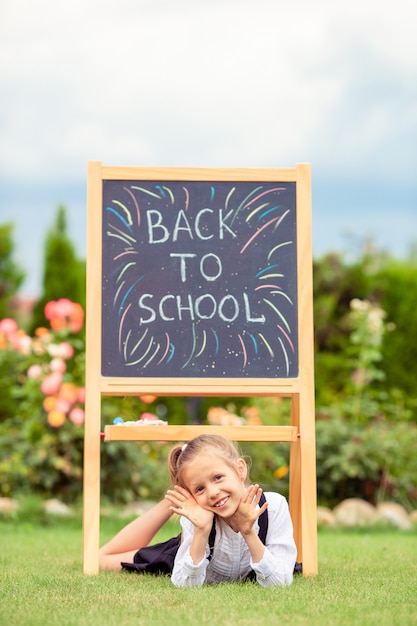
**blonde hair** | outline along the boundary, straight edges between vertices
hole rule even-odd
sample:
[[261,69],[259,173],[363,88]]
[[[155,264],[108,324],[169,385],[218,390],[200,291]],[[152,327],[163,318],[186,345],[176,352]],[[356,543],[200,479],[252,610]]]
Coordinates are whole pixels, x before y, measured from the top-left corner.
[[178,485],[185,487],[182,477],[184,469],[191,462],[200,454],[211,454],[229,466],[237,475],[237,462],[242,456],[239,449],[235,443],[219,435],[204,434],[198,436],[187,443],[182,445],[180,444],[176,445],[171,451],[168,458],[168,467],[171,479],[173,485]]

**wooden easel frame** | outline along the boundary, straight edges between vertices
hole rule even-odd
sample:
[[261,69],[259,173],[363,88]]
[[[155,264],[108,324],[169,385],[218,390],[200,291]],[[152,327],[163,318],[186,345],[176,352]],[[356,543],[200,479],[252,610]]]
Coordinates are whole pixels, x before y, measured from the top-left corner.
[[[291,398],[291,426],[165,426],[153,427],[105,426],[105,441],[151,440],[186,441],[203,432],[217,432],[235,441],[281,441],[290,443],[290,484],[289,505],[294,527],[294,535],[298,550],[297,560],[303,562],[303,574],[314,575],[318,572],[317,551],[315,415],[314,400],[314,361],[311,218],[311,188],[310,165],[298,163],[295,168],[275,169],[226,169],[148,168],[103,166],[100,161],[91,161],[88,170],[87,273],[86,362],[86,411],[84,445],[83,532],[83,566],[85,574],[97,574],[99,569],[98,560],[100,521],[100,465],[101,397],[106,396],[151,394],[170,396],[282,396]],[[170,379],[105,377],[101,376],[102,256],[102,194],[103,180],[148,180],[296,182],[299,373],[298,378],[275,379],[234,379],[212,378]]]

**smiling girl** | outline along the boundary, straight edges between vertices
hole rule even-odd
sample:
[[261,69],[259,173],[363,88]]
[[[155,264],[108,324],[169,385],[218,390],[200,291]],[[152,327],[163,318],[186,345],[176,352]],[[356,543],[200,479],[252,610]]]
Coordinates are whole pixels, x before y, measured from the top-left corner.
[[[225,438],[215,435],[200,435],[187,444],[175,446],[170,453],[168,462],[173,488],[167,491],[165,499],[126,527],[100,550],[100,566],[105,569],[120,569],[120,565],[128,571],[145,571],[170,573],[173,584],[180,587],[191,586],[253,578],[262,586],[290,585],[292,581],[296,555],[292,524],[286,499],[278,493],[269,492],[264,495],[259,485],[248,484],[248,467],[235,445]],[[173,512],[180,516],[181,535],[163,544],[147,547],[152,538]],[[264,539],[257,535],[262,524]]]

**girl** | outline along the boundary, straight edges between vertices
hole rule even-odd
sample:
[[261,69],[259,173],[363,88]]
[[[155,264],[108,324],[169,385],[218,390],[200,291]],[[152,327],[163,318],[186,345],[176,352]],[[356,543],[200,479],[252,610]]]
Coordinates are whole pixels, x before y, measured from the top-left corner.
[[[248,485],[248,467],[235,445],[225,438],[215,435],[200,435],[187,444],[174,446],[168,460],[173,489],[168,490],[164,500],[127,526],[100,550],[100,566],[105,569],[120,569],[120,565],[129,570],[170,572],[173,584],[180,587],[191,586],[253,578],[262,586],[290,585],[292,581],[296,555],[292,524],[286,500],[283,496],[272,492],[266,494],[266,503],[259,485]],[[182,531],[180,536],[162,544],[146,548],[153,537],[173,512],[179,515]],[[259,519],[267,510],[268,526],[264,543],[258,535]]]

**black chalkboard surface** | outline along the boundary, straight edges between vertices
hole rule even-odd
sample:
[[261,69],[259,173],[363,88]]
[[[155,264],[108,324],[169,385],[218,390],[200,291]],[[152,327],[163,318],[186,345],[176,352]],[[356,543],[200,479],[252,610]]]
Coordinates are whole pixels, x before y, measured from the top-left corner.
[[103,180],[102,239],[102,375],[112,377],[293,378],[298,376],[297,253],[296,222],[296,183],[250,182]]

